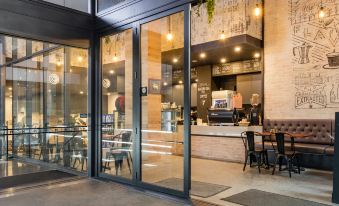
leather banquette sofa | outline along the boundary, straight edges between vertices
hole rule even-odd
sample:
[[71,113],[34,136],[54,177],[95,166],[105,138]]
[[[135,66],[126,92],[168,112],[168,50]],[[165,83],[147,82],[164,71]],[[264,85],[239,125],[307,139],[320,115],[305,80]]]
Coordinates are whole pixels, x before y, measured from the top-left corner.
[[[302,153],[301,164],[303,167],[327,170],[332,170],[333,166],[334,144],[334,139],[335,133],[334,129],[335,121],[328,119],[292,119],[286,119],[282,120],[276,119],[265,119],[263,126],[264,131],[270,131],[272,128],[280,132],[297,133],[302,133],[310,136],[309,137],[301,138],[296,138],[294,139],[296,151]],[[277,145],[273,136],[271,141],[266,141],[264,147],[268,149],[270,161],[274,162],[274,152],[273,148]],[[289,138],[285,138],[285,148],[291,148],[291,143]]]

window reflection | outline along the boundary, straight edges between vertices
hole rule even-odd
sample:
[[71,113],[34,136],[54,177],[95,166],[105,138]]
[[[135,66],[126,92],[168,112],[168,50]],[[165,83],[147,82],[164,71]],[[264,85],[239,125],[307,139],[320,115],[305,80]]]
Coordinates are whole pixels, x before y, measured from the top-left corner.
[[[8,142],[9,146],[8,151],[13,157],[29,157],[33,159],[54,163],[82,171],[87,170],[87,100],[88,50],[69,47],[7,36],[0,36],[0,54],[1,58],[0,93],[4,111],[0,118],[0,142],[5,143],[4,128],[8,128],[10,133]],[[3,154],[6,148],[0,144],[1,153]]]

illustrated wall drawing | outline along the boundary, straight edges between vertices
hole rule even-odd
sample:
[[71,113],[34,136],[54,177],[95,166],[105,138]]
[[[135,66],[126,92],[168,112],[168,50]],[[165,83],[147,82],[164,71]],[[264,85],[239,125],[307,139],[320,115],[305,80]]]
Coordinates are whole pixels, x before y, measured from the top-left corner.
[[[339,0],[289,0],[289,4],[290,10],[289,15],[289,19],[291,27],[292,43],[291,47],[292,59],[292,66],[294,75],[295,93],[295,109],[302,109],[337,108],[339,108]],[[322,5],[326,14],[324,18],[319,18],[319,12]]]

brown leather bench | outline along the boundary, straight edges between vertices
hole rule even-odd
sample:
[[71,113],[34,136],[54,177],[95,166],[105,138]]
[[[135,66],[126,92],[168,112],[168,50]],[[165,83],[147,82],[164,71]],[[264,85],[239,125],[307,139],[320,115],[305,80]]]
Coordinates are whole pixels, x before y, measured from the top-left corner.
[[[310,136],[309,137],[303,138],[295,138],[295,147],[296,151],[303,153],[305,157],[304,160],[307,161],[332,161],[332,158],[325,158],[329,156],[333,157],[334,151],[334,143],[333,139],[334,135],[334,120],[324,119],[282,119],[284,120],[276,119],[265,119],[264,122],[264,131],[269,131],[272,129],[276,129],[281,132],[296,133],[302,133]],[[331,169],[332,162],[310,162],[312,166],[311,167],[322,169]],[[272,150],[276,145],[274,138],[272,136],[273,146],[271,142],[265,142],[265,148]],[[289,138],[286,138],[286,148],[290,148],[291,146]],[[313,157],[313,160],[307,157],[308,156],[317,156],[315,160]],[[317,167],[318,164],[321,167]]]

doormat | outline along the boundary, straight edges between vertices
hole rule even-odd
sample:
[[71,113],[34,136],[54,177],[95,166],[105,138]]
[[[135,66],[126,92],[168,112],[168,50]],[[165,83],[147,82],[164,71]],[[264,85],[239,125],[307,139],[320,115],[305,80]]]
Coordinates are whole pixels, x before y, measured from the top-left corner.
[[30,173],[19,175],[4,177],[0,178],[0,190],[16,187],[29,185],[42,183],[45,182],[63,179],[66,178],[75,177],[76,175],[56,170],[50,170],[48,171],[44,171],[40,172]]
[[251,189],[234,195],[229,197],[223,198],[222,200],[246,206],[284,206],[288,205],[295,206],[328,206],[328,205],[311,201],[296,198],[277,194],[263,191],[254,189]]
[[[191,184],[191,193],[192,195],[201,197],[205,198],[213,196],[230,188],[231,187],[220,185],[196,181],[192,181]],[[182,190],[183,186],[183,180],[178,178],[170,178],[158,182],[156,183],[157,185],[172,189],[178,190]]]

